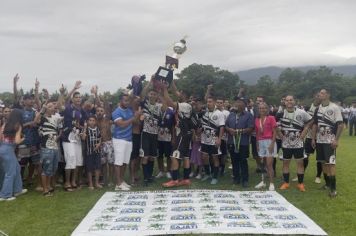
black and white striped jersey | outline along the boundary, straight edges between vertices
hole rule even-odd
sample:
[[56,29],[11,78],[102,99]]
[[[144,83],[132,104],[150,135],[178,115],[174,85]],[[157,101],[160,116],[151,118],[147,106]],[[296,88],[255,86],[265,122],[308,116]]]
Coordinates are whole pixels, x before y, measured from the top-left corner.
[[207,145],[215,145],[216,139],[218,138],[219,134],[220,128],[225,125],[225,123],[224,114],[220,111],[217,109],[213,109],[215,110],[211,112],[207,109],[201,118],[201,123],[203,131],[202,130],[201,139],[201,143]]
[[302,109],[296,108],[292,112],[288,112],[287,109],[284,109],[283,114],[284,115],[280,117],[278,124],[278,126],[282,133],[283,134],[282,145],[283,148],[303,148],[303,144],[304,142],[300,137],[301,133],[308,122],[312,120],[312,116]]
[[317,126],[317,130],[316,141],[318,143],[324,143],[328,144],[332,143],[335,139],[335,135],[337,130],[337,126],[343,121],[340,107],[338,106],[334,103],[330,102],[327,106],[319,105],[316,115],[316,117],[314,117],[314,122]]

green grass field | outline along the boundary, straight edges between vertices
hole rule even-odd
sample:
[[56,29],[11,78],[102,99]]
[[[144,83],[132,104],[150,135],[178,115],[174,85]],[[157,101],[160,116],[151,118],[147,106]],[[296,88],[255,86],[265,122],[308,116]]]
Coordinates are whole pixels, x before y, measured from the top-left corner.
[[[20,236],[27,235],[31,236],[54,235],[70,235],[71,233],[94,205],[99,198],[107,191],[113,191],[112,187],[101,190],[90,191],[85,188],[71,193],[65,192],[61,189],[57,189],[54,197],[46,198],[39,193],[32,190],[27,194],[11,202],[0,202],[0,229],[11,236]],[[327,196],[327,192],[319,189],[321,185],[315,184],[314,179],[316,169],[315,156],[311,156],[309,166],[307,170],[305,180],[307,192],[302,193],[293,188],[282,192],[278,190],[287,200],[303,211],[330,235],[355,235],[356,229],[355,218],[356,220],[356,190],[355,179],[356,161],[354,161],[356,146],[356,137],[350,137],[344,132],[337,154],[337,181],[338,197],[335,199],[331,199]],[[230,171],[232,170],[227,169],[228,173],[220,181],[219,185],[213,188],[241,191],[241,187],[236,187],[231,184]],[[259,182],[258,176],[254,173],[255,165],[254,161],[250,158],[250,186],[249,190],[253,190],[253,186]],[[207,189],[211,189],[210,183],[194,180],[191,188]],[[166,179],[161,179],[151,186],[147,188],[138,187],[133,190],[154,190],[161,189],[160,184]],[[278,160],[276,185],[281,184],[281,162]],[[291,177],[294,177],[295,169],[294,164]]]

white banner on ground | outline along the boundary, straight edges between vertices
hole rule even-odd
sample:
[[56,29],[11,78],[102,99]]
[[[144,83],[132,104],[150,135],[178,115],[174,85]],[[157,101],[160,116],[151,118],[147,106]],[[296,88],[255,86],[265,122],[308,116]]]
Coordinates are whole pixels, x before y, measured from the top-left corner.
[[249,191],[201,190],[174,190],[170,191],[115,192],[106,192],[79,225],[72,234],[72,236],[103,236],[116,235],[131,236],[179,234],[284,234],[327,235],[324,231],[302,212],[291,204],[277,192],[271,191],[261,192]]

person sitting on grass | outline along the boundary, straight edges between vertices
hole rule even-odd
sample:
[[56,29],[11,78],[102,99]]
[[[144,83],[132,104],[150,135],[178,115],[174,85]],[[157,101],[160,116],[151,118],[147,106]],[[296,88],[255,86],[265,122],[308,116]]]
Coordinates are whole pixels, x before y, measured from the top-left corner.
[[84,125],[83,133],[82,131],[81,136],[85,146],[84,149],[86,153],[84,161],[88,180],[88,184],[89,190],[94,190],[93,179],[93,171],[95,175],[95,187],[101,189],[102,187],[99,182],[100,173],[101,165],[101,158],[100,154],[101,148],[101,135],[99,129],[97,125],[97,119],[95,115],[90,115],[87,121]]

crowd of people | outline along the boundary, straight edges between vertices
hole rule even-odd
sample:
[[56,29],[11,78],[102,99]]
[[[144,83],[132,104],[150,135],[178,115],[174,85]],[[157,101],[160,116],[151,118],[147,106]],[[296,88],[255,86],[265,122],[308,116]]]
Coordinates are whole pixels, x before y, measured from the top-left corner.
[[[0,201],[12,200],[28,191],[23,186],[23,181],[29,185],[33,183],[37,184],[36,190],[42,192],[43,196],[51,197],[57,184],[62,183],[65,191],[72,192],[86,185],[91,190],[105,186],[113,186],[116,191],[128,191],[138,185],[147,187],[157,178],[168,178],[161,186],[166,188],[190,185],[193,178],[200,181],[209,181],[213,185],[219,184],[219,177],[224,175],[227,158],[230,157],[232,168],[232,184],[246,188],[250,186],[249,175],[248,157],[252,156],[256,161],[256,172],[262,175],[262,180],[254,188],[275,191],[276,163],[279,157],[283,162],[282,173],[284,182],[278,189],[287,190],[290,186],[290,163],[293,158],[297,162],[296,188],[305,193],[304,174],[308,164],[308,158],[316,149],[317,170],[315,182],[320,184],[322,172],[325,182],[324,188],[328,191],[330,197],[336,197],[336,151],[345,120],[345,110],[330,101],[330,92],[326,89],[322,89],[316,93],[312,104],[305,108],[298,107],[292,93],[283,97],[280,106],[270,110],[262,94],[255,99],[249,98],[242,91],[231,101],[215,96],[213,86],[209,84],[204,98],[190,96],[177,89],[174,83],[169,84],[155,81],[154,75],[139,94],[121,93],[118,106],[113,107],[99,96],[97,86],[92,86],[90,99],[83,101],[79,89],[82,83],[78,80],[68,93],[62,84],[58,97],[50,96],[46,88],[39,92],[40,84],[36,79],[34,93],[19,94],[17,87],[19,76],[14,77],[14,103],[10,106],[2,104],[0,110]],[[356,119],[356,105],[348,111],[350,126],[350,135]],[[153,173],[155,162],[157,162],[157,173]],[[124,174],[129,167],[129,175]]]

